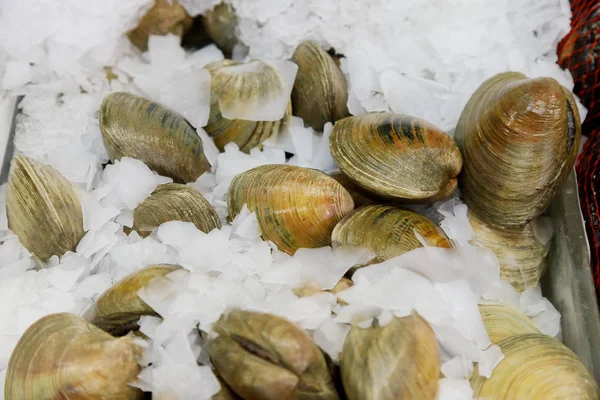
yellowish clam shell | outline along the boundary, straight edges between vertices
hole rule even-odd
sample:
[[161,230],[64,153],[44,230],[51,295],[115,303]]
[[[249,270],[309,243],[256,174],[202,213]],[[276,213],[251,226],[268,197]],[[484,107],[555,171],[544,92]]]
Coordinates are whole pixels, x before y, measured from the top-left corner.
[[193,21],[192,17],[188,15],[184,7],[179,4],[178,0],[155,0],[155,4],[143,17],[136,28],[128,34],[129,40],[138,48],[142,51],[148,50],[148,39],[150,35],[160,35],[173,34],[181,37],[191,28]]
[[495,304],[480,304],[479,308],[482,319],[491,341],[495,345],[505,339],[516,335],[530,333],[541,333],[530,318],[521,312],[507,305]]
[[381,197],[399,201],[434,200],[441,199],[451,194],[457,187],[457,178],[462,166],[462,157],[458,148],[452,138],[429,122],[413,117],[390,113],[370,113],[364,115],[349,117],[335,123],[330,139],[330,150],[341,171],[361,187]]
[[516,290],[521,292],[532,287],[536,287],[547,267],[546,257],[549,250],[550,243],[544,244],[540,243],[535,236],[532,224],[528,223],[522,227],[502,228],[487,224],[480,219],[473,211],[469,210],[468,216],[473,230],[471,244],[489,249],[497,256],[500,266],[500,277],[511,283]]
[[4,394],[6,399],[15,400],[48,400],[63,399],[78,400],[101,399],[128,400],[142,399],[142,391],[129,385],[135,381],[140,370],[137,359],[142,353],[129,337],[115,338],[73,314],[60,313],[47,316],[39,320],[29,327],[19,341],[11,356],[7,369]]
[[85,233],[83,229],[83,213],[81,204],[71,183],[56,170],[23,155],[18,155],[13,159],[8,181],[8,186],[6,194],[6,206],[9,229],[17,235],[21,244],[39,259],[44,262],[54,255],[61,256],[68,251],[74,251]]
[[572,94],[552,78],[541,78],[529,79],[521,73],[509,72],[498,74],[484,82],[473,94],[462,113],[455,132],[455,138],[465,159],[465,166],[460,180],[465,202],[487,223],[504,227],[522,226],[545,210],[556,192],[566,180],[575,162],[581,135],[580,116]]
[[147,236],[155,229],[162,224],[169,221],[175,221],[192,222],[201,231],[207,233],[213,230],[221,228],[221,223],[217,212],[201,193],[187,185],[171,183],[158,186],[152,194],[136,207],[133,214],[134,220],[132,228],[134,230],[143,237]]
[[403,318],[394,318],[384,327],[376,325],[365,329],[354,325],[345,340],[340,360],[341,372],[344,389],[349,400],[433,400],[436,396],[440,371],[440,355],[435,335],[430,327],[420,316],[413,315]]
[[349,193],[334,179],[319,171],[290,165],[265,165],[247,171],[236,176],[230,186],[228,196],[228,208],[230,218],[234,218],[241,210],[245,203],[251,212],[255,212],[264,239],[273,241],[280,250],[292,254],[299,248],[316,248],[329,245],[331,241],[331,233],[336,224],[349,212],[354,208],[354,203]]
[[102,103],[100,113],[100,127],[103,137],[103,141],[111,161],[117,160],[123,157],[135,158],[144,162],[147,166],[161,175],[171,177],[175,182],[184,183],[193,182],[210,168],[209,164],[204,153],[202,141],[192,126],[181,116],[158,104],[137,96],[123,92],[116,92],[106,96]]
[[549,336],[541,334],[524,334],[506,338],[498,344],[504,354],[504,358],[495,368],[490,379],[480,376],[477,366],[470,380],[475,399],[488,400],[524,399],[531,400],[564,400],[568,399],[589,400],[596,400],[600,398],[600,392],[594,378],[573,352],[557,340]]

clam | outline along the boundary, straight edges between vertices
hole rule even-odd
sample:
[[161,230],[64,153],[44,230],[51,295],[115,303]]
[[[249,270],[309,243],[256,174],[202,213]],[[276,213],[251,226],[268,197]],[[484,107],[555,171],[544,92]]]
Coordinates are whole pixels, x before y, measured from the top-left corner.
[[329,173],[329,175],[341,184],[350,194],[355,204],[355,207],[359,207],[367,205],[377,204],[381,202],[381,201],[371,194],[367,192],[356,184],[344,174],[340,171],[334,171]]
[[348,91],[346,79],[342,72],[331,56],[315,41],[304,41],[296,49],[291,60],[298,65],[298,71],[292,93],[292,100],[294,115],[301,117],[307,125],[311,126],[315,131],[322,132],[326,122],[334,122],[349,115],[347,106],[348,96]]
[[473,230],[473,237],[471,244],[487,248],[497,256],[500,266],[500,277],[511,283],[516,290],[521,292],[532,287],[536,287],[547,267],[546,256],[549,250],[550,242],[544,244],[539,242],[536,237],[532,223],[528,223],[521,227],[503,228],[487,224],[480,219],[473,211],[469,210],[468,216]]
[[135,381],[140,369],[137,363],[137,357],[141,356],[141,350],[129,337],[115,338],[73,314],[61,313],[46,316],[30,326],[20,339],[12,354],[7,368],[4,393],[7,400],[97,399],[131,400],[142,398],[142,391],[129,385]]
[[175,181],[181,183],[193,182],[201,175],[208,170],[210,166],[204,153],[202,141],[192,126],[181,116],[158,104],[125,92],[116,92],[106,96],[102,103],[100,113],[100,127],[103,137],[103,141],[112,162],[126,156],[144,161],[147,166],[161,175],[170,177]]
[[510,306],[498,304],[479,304],[479,308],[482,319],[489,336],[492,343],[496,344],[509,337],[521,334],[534,333],[541,333],[530,318],[526,315]]
[[248,152],[253,147],[261,147],[263,142],[271,136],[275,136],[289,124],[292,110],[290,96],[296,69],[295,65],[276,65],[272,62],[253,60],[247,63],[241,63],[228,60],[224,60],[206,65],[211,75],[211,103],[209,121],[204,129],[212,137],[219,150],[223,151],[226,144],[233,142],[239,147],[241,151]]
[[[331,293],[335,295],[353,286],[353,281],[347,278],[343,277],[332,289],[328,290],[322,290],[318,285],[314,284],[307,284],[293,289],[293,293],[300,298],[305,297],[309,297],[320,293],[327,292]],[[338,298],[338,303],[342,304],[346,304],[345,302]]]
[[85,233],[83,227],[83,213],[81,204],[72,184],[55,169],[23,155],[16,155],[13,160],[8,180],[6,196],[6,209],[9,229],[17,235],[21,244],[41,261],[45,262],[54,255],[61,256],[68,251],[74,251]]
[[214,332],[218,335],[208,335],[205,347],[217,372],[235,393],[247,400],[314,399],[339,399],[323,354],[307,333],[285,319],[271,315],[240,310],[232,310],[221,317],[214,325]]
[[233,219],[241,210],[245,204],[251,212],[255,212],[264,239],[274,242],[281,251],[292,254],[299,248],[316,248],[330,245],[331,233],[337,223],[354,208],[353,200],[348,192],[334,179],[317,170],[288,165],[263,165],[240,174],[233,179],[229,189],[228,198],[229,217]]
[[433,400],[436,396],[440,371],[440,356],[437,342],[434,333],[427,323],[417,314],[401,318],[393,318],[386,326],[379,326],[376,321],[369,329],[353,326],[345,340],[340,360],[343,385],[349,400],[381,400],[396,399]]
[[566,180],[575,162],[581,135],[580,117],[572,94],[552,78],[541,78],[529,79],[521,73],[508,72],[499,74],[485,81],[474,93],[463,110],[456,129],[455,138],[465,159],[465,167],[461,175],[461,186],[466,204],[486,223],[504,227],[522,226],[545,210],[556,192]]
[[126,276],[102,294],[90,309],[85,313],[84,318],[92,324],[106,332],[116,336],[121,336],[138,329],[138,322],[141,316],[149,315],[154,317],[159,315],[139,297],[137,293],[139,290],[146,286],[155,278],[161,278],[172,272],[181,269],[180,266],[166,265],[159,265],[149,266]]
[[193,21],[192,17],[188,15],[184,7],[179,4],[178,0],[155,0],[153,7],[144,15],[135,29],[128,34],[129,41],[142,51],[148,50],[148,39],[150,35],[160,35],[173,34],[181,37],[191,28]]
[[600,398],[600,392],[595,380],[576,355],[559,341],[549,336],[541,334],[522,334],[508,338],[498,343],[504,355],[504,359],[497,365],[489,379],[480,376],[477,366],[470,380],[475,399],[498,400],[510,399],[551,400],[575,399],[582,400],[596,400]]
[[347,246],[363,247],[372,250],[375,254],[375,258],[370,261],[371,264],[382,262],[423,246],[421,239],[429,246],[451,248],[452,244],[443,231],[429,219],[417,213],[401,209],[391,205],[371,205],[361,207],[346,215],[334,228],[331,239],[332,247]]
[[215,395],[212,398],[212,400],[233,400],[240,399],[227,385],[222,379],[221,377],[217,376],[217,378],[221,387],[220,391]]
[[156,228],[162,224],[169,221],[177,221],[192,222],[201,231],[207,233],[213,230],[221,228],[221,223],[216,211],[204,197],[201,193],[191,187],[181,184],[170,183],[161,185],[156,188],[153,193],[137,206],[133,213],[133,223],[132,230],[134,230],[143,237],[147,236]]
[[434,200],[446,198],[457,188],[457,178],[462,166],[462,158],[459,150],[451,137],[427,121],[413,117],[390,113],[370,113],[364,115],[349,117],[336,122],[330,138],[330,150],[341,171],[359,186],[380,197],[398,201]]
[[236,28],[238,23],[235,11],[232,5],[225,3],[220,3],[211,10],[207,11],[202,18],[203,25],[207,33],[224,53],[230,55],[237,43]]

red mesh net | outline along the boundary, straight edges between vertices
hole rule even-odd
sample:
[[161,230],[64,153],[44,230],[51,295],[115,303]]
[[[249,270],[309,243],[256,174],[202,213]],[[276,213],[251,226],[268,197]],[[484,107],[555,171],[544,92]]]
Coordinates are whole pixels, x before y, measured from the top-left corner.
[[580,98],[582,102],[588,109],[588,114],[584,126],[584,133],[588,134],[600,125],[600,69],[598,65],[600,61],[600,0],[573,0],[571,4],[572,14],[571,31],[560,43],[558,47],[558,62],[561,67],[570,69],[575,84],[574,91]]

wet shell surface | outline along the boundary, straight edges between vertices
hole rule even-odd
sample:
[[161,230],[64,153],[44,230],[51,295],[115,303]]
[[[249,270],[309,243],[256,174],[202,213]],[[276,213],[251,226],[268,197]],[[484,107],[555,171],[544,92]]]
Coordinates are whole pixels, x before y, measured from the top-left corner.
[[392,200],[407,201],[444,199],[457,188],[457,178],[462,166],[462,158],[458,148],[450,136],[428,122],[414,117],[390,113],[370,113],[364,115],[349,117],[335,123],[330,139],[330,150],[341,171],[362,188],[379,196]]
[[378,199],[373,195],[362,188],[356,184],[349,178],[345,174],[340,171],[335,171],[328,174],[337,181],[350,193],[357,208],[362,206],[376,204],[383,202],[385,200]]
[[486,223],[505,227],[522,226],[545,210],[556,192],[566,180],[575,162],[581,135],[580,117],[572,94],[552,78],[541,78],[529,79],[521,73],[509,72],[499,74],[485,81],[471,97],[461,115],[455,133],[455,138],[466,162],[460,180],[466,204]]
[[169,221],[175,221],[192,222],[201,231],[207,233],[213,230],[221,228],[221,224],[218,214],[212,205],[205,199],[203,195],[193,188],[186,185],[171,183],[161,185],[156,188],[153,193],[137,206],[133,213],[133,223],[132,230],[135,230],[140,236],[145,237],[149,235],[152,231],[162,224]]
[[203,26],[210,37],[224,53],[230,55],[237,42],[236,30],[238,22],[236,13],[232,5],[224,3],[221,3],[212,9],[206,12],[202,17]]
[[[275,66],[259,60],[254,60],[245,64],[227,60],[211,63],[206,68],[211,74],[211,103],[209,119],[208,123],[204,129],[212,137],[220,151],[224,150],[225,145],[232,142],[237,144],[241,151],[248,152],[255,147],[261,147],[263,142],[269,138],[277,136],[289,123],[292,112],[292,108],[288,93],[291,89],[285,78]],[[273,112],[264,112],[269,104],[282,103],[288,104],[277,119]],[[257,120],[256,116],[272,117],[264,120]]]
[[347,215],[337,224],[332,233],[332,247],[347,246],[364,247],[371,250],[375,253],[375,257],[370,263],[379,263],[423,246],[421,240],[425,241],[429,246],[451,248],[452,244],[443,231],[429,219],[417,213],[409,211],[390,205],[371,205],[358,208]]
[[40,319],[28,328],[19,341],[10,359],[6,375],[4,394],[6,399],[15,400],[48,400],[61,399],[80,400],[99,399],[132,400],[142,398],[142,391],[129,385],[135,381],[140,370],[136,359],[141,355],[141,351],[129,337],[115,338],[73,314],[60,313],[50,315]]
[[126,156],[144,161],[147,166],[161,175],[171,177],[175,182],[184,183],[192,182],[209,169],[210,167],[203,150],[203,144],[193,127],[181,116],[158,104],[132,94],[121,92],[117,92],[107,95],[103,100],[100,111],[100,127],[103,137],[103,141],[112,162]]
[[338,396],[333,383],[331,375],[322,352],[306,332],[285,319],[273,315],[239,310],[233,310],[220,318],[214,325],[215,336],[210,335],[206,342],[206,349],[217,372],[235,393],[246,400],[316,399],[329,400],[337,400]]
[[516,290],[521,292],[529,288],[537,286],[541,277],[547,268],[547,256],[551,242],[543,244],[536,237],[532,223],[528,223],[522,227],[506,228],[497,227],[485,223],[473,212],[469,210],[468,217],[473,230],[473,237],[471,244],[489,249],[497,256],[500,266],[500,277],[511,283]]
[[160,35],[173,34],[182,37],[191,28],[193,21],[192,17],[188,15],[184,7],[179,4],[178,0],[155,0],[154,6],[144,15],[135,29],[128,34],[128,38],[136,47],[142,51],[148,51],[148,39],[150,35]]
[[346,79],[342,72],[331,56],[315,41],[304,41],[296,49],[291,60],[298,65],[298,71],[292,93],[292,99],[294,115],[302,118],[304,122],[318,132],[322,132],[326,122],[334,122],[350,115],[347,107],[348,95],[348,89]]
[[341,372],[344,389],[349,400],[390,400],[395,399],[418,400],[433,400],[436,396],[440,371],[440,357],[438,345],[434,333],[427,323],[420,316],[413,315],[402,318],[394,318],[385,326],[374,325],[368,328],[353,326],[345,340],[340,360]]
[[23,155],[16,155],[13,160],[8,180],[6,196],[6,209],[9,229],[18,236],[20,243],[40,260],[45,262],[54,255],[61,256],[68,251],[74,251],[85,233],[83,227],[83,213],[81,204],[72,184],[55,169]]
[[541,333],[530,318],[526,315],[510,306],[498,304],[480,304],[479,308],[482,319],[491,341],[493,344],[497,344],[503,340],[516,335],[531,333]]
[[596,400],[600,398],[600,393],[594,378],[574,353],[557,340],[549,336],[541,334],[523,334],[508,338],[498,343],[505,357],[495,368],[489,380],[480,376],[477,366],[470,380],[475,399],[488,400],[522,399],[533,400],[562,400],[567,399],[590,400]]
[[181,269],[181,267],[166,264],[162,265],[149,266],[128,275],[114,285],[102,294],[90,309],[85,314],[85,319],[97,327],[115,336],[121,336],[138,329],[138,322],[141,316],[147,315],[158,316],[154,310],[149,306],[138,296],[137,292],[141,289],[146,286],[155,278],[161,278],[170,273]]
[[288,165],[265,165],[247,171],[236,176],[230,186],[228,196],[228,209],[231,220],[238,215],[245,204],[251,212],[255,212],[264,239],[273,241],[281,251],[292,254],[299,248],[316,248],[329,245],[331,241],[331,233],[337,223],[354,208],[354,203],[349,193],[334,179],[317,170]]

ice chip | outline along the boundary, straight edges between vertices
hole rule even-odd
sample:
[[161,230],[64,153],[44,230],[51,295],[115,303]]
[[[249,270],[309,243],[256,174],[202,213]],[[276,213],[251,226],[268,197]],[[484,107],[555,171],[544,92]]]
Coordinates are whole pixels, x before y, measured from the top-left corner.
[[438,391],[437,395],[436,400],[472,400],[473,396],[473,391],[470,384],[468,380],[443,378],[439,380],[438,387]]
[[469,379],[473,371],[473,362],[470,361],[461,356],[457,356],[446,362],[442,364],[441,369],[442,372],[446,378],[457,379],[463,380],[464,379]]
[[25,85],[32,80],[31,68],[29,62],[26,60],[10,60],[5,65],[4,75],[2,78],[2,82],[1,86],[3,90],[10,90],[18,88]]
[[208,122],[210,111],[210,73],[204,69],[196,69],[191,71],[178,73],[163,85],[159,93],[158,102],[178,113],[184,117],[188,122],[196,128],[204,127]]
[[150,35],[148,41],[148,53],[150,62],[157,67],[167,69],[180,64],[185,60],[185,51],[180,45],[180,37],[170,33],[164,36],[160,35]]
[[504,355],[498,345],[493,345],[483,352],[478,364],[478,370],[480,375],[489,379],[490,378],[495,367],[504,359]]
[[316,344],[331,357],[334,362],[339,362],[339,354],[341,353],[345,339],[351,328],[349,325],[335,322],[332,318],[327,318],[313,333],[313,338]]

